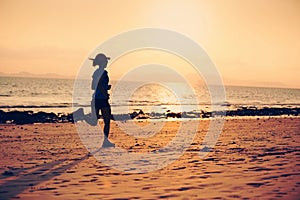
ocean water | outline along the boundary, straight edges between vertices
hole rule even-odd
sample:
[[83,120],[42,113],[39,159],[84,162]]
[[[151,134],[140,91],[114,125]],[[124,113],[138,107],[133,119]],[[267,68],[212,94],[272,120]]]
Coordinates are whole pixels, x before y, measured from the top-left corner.
[[[92,92],[90,89],[90,80],[84,80],[79,84],[75,85],[77,87],[81,87],[82,94],[77,92],[74,99],[74,95],[74,80],[63,79],[27,78],[13,77],[0,77],[0,109],[6,111],[18,110],[21,111],[25,110],[40,111],[59,113],[69,113],[80,107],[84,107],[85,111],[89,111]],[[169,110],[173,112],[194,111],[209,111],[211,108],[210,94],[205,85],[194,85],[193,88],[195,95],[191,95],[187,87],[179,83],[167,83],[164,85],[154,83],[136,87],[137,84],[133,82],[125,82],[119,83],[112,81],[112,90],[116,95],[111,95],[112,113],[119,114],[142,110],[145,112],[155,112],[164,113]],[[282,107],[287,108],[300,107],[300,89],[272,88],[248,87],[226,86],[226,100],[220,103],[224,108],[224,110],[235,110],[242,107],[254,107],[258,108],[269,107]],[[118,87],[113,86],[118,85]]]

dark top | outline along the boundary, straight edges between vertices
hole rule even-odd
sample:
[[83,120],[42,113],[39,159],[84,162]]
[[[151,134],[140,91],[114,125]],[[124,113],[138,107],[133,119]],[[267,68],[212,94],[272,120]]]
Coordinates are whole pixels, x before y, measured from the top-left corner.
[[[109,81],[108,72],[105,70],[97,69],[94,73],[92,77],[93,78],[92,83],[92,89],[95,90],[94,95],[93,93],[93,98],[98,99],[109,99],[108,91],[109,89]],[[101,75],[102,73],[102,77]]]

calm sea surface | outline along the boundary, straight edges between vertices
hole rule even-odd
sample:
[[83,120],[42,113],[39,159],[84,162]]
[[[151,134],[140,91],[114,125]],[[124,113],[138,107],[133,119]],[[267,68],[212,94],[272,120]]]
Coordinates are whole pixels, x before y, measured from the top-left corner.
[[[55,79],[33,78],[5,77],[0,77],[0,109],[5,111],[20,110],[24,110],[41,111],[59,113],[69,113],[79,107],[84,107],[88,112],[92,93],[89,80],[85,80],[75,87],[82,87],[82,95],[77,92],[74,99],[74,80]],[[112,91],[118,91],[115,95],[111,95],[111,101],[113,113],[126,113],[141,109],[145,112],[156,112],[163,113],[169,110],[174,112],[185,111],[191,111],[210,110],[211,103],[209,92],[205,86],[198,85],[194,86],[195,96],[189,94],[186,86],[179,83],[166,83],[165,86],[153,83],[141,86],[137,88],[132,93],[132,87],[136,87],[136,83],[130,82],[117,83],[112,81]],[[234,110],[241,107],[254,107],[258,108],[267,107],[300,107],[300,89],[270,88],[248,87],[226,86],[226,101],[218,102],[228,110]],[[118,84],[118,90],[113,86]],[[171,88],[176,88],[175,93]]]

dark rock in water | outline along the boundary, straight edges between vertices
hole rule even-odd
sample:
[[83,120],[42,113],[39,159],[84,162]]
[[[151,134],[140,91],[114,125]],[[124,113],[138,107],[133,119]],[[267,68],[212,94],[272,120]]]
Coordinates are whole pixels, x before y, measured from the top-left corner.
[[65,115],[61,115],[59,118],[59,122],[70,122],[74,123],[73,113]]
[[166,114],[166,118],[172,117],[173,118],[181,118],[181,113],[177,113],[171,112]]
[[[264,107],[266,108],[246,107],[242,107],[236,110],[220,111],[216,111],[210,112],[206,111],[196,112],[194,111],[178,113],[172,112],[168,110],[170,112],[164,113],[145,113],[141,110],[138,112],[135,111],[131,113],[127,114],[118,114],[114,115],[114,120],[119,120],[124,121],[134,119],[162,118],[170,118],[168,117],[177,118],[210,118],[216,116],[224,116],[226,113],[226,116],[279,116],[283,115],[294,116],[298,116],[300,113],[300,108],[272,108]],[[33,111],[11,111],[7,112],[0,110],[0,124],[4,124],[9,123],[21,125],[23,124],[44,123],[63,123],[70,122],[74,124],[73,113],[67,114],[60,114],[41,112],[34,113]]]
[[0,110],[0,123],[3,124],[1,123],[6,123],[5,116],[6,113],[4,111]]
[[73,122],[73,118],[72,114],[62,115],[56,115],[55,113],[51,113],[41,112],[35,113],[32,111],[13,111],[7,112],[0,110],[0,123],[9,123],[21,125],[24,124],[43,123],[49,123],[68,122]]
[[300,113],[300,108],[269,108],[267,107],[259,109],[255,108],[248,108],[242,107],[241,109],[226,111],[226,115],[229,116],[274,116],[287,115],[298,116]]
[[202,115],[202,118],[210,118],[212,114],[211,112],[205,112],[207,113],[202,113],[201,117]]
[[39,112],[38,113],[34,113],[33,116],[33,121],[39,123],[50,123],[57,122],[59,119],[57,115],[53,113]]
[[134,112],[129,114],[131,119],[133,119],[137,117],[138,115],[138,114],[135,110]]
[[29,124],[33,123],[32,114],[34,113],[31,111],[13,111],[9,112],[5,112],[1,114],[4,114],[0,116],[0,121],[3,123],[11,122],[17,124]]
[[151,117],[147,114],[145,114],[141,109],[138,113],[135,111],[131,113],[129,113],[130,118],[133,119],[148,119]]

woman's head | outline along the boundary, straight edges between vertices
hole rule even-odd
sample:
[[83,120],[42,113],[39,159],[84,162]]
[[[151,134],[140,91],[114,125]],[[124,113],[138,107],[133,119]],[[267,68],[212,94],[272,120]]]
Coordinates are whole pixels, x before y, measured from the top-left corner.
[[110,58],[105,56],[103,53],[98,54],[94,59],[92,58],[90,58],[88,59],[93,60],[93,66],[97,66],[98,65],[100,67],[106,68],[107,66],[108,61]]

